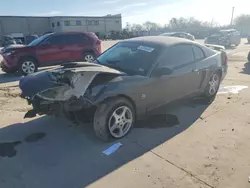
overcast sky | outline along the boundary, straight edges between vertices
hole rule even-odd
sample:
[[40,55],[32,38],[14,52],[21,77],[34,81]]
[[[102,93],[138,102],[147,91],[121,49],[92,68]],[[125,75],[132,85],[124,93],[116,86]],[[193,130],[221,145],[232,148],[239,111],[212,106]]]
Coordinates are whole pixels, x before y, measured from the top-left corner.
[[232,8],[234,5],[235,9],[235,16],[242,14],[250,13],[249,5],[247,5],[247,0],[170,0],[91,0],[93,1],[85,0],[13,0],[1,0],[0,9],[0,14],[3,15],[37,16],[79,16],[102,16],[108,14],[113,14],[122,13],[123,25],[127,22],[136,23],[142,23],[148,20],[164,25],[173,17],[191,17],[191,16],[204,21],[209,21],[213,20],[222,25],[230,23]]

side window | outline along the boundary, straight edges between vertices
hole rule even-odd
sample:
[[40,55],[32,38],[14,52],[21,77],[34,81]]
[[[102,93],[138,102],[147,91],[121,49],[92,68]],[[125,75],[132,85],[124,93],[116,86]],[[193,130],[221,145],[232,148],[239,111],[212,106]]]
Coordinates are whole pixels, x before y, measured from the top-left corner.
[[181,44],[179,45],[178,45],[171,47],[168,53],[169,54],[168,57],[167,61],[170,66],[175,67],[190,63],[194,61],[195,60],[194,58],[192,46],[193,45]]
[[49,38],[49,39],[44,41],[43,43],[45,44],[54,45],[60,45],[65,43],[65,39],[64,41],[65,36],[61,35],[56,35],[58,36],[53,36]]
[[180,35],[181,34],[177,33],[172,36],[176,37],[180,37]]
[[184,34],[180,34],[180,37],[182,38],[186,38],[188,37]]
[[193,46],[194,56],[195,54],[195,60],[200,60],[205,58],[204,51],[203,53],[202,49],[196,46]]
[[67,44],[77,44],[85,42],[87,39],[87,37],[81,34],[70,34],[72,35],[68,35],[66,36]]

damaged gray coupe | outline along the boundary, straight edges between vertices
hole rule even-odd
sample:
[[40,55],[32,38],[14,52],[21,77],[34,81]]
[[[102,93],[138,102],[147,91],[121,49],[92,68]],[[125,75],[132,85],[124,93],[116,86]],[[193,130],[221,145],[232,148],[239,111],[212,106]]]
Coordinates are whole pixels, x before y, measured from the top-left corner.
[[125,40],[114,45],[97,58],[94,63],[81,62],[71,63],[67,63],[56,69],[43,71],[26,76],[21,79],[19,85],[22,91],[21,97],[26,99],[34,108],[25,114],[26,119],[38,115],[63,113],[72,119],[76,116],[84,116],[93,122],[94,129],[97,136],[104,140],[117,139],[124,137],[132,128],[136,120],[145,118],[150,115],[156,109],[161,106],[185,97],[203,96],[209,99],[213,99],[217,92],[221,82],[227,71],[227,60],[226,53],[220,50],[216,51],[195,42],[183,39],[168,37],[157,36],[153,37],[141,37]]

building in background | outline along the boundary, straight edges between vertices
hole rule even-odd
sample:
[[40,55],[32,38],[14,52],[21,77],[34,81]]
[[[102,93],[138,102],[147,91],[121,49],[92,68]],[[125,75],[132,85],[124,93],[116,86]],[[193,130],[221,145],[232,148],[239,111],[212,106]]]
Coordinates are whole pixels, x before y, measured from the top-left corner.
[[68,17],[64,16],[48,17],[34,17],[12,16],[0,16],[0,38],[5,35],[13,33],[23,33],[24,35],[37,34],[39,35],[43,33],[52,31],[52,32],[75,31],[81,31],[94,32],[101,36],[112,31],[122,31],[122,18],[120,13],[115,15],[109,15],[97,17],[79,16],[74,16]]

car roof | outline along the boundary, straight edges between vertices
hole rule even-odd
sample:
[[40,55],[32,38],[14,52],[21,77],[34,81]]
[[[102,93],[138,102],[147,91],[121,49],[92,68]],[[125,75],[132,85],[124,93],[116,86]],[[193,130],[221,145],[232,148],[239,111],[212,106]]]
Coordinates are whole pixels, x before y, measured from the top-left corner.
[[83,34],[87,35],[96,34],[93,32],[88,32],[80,31],[82,32],[76,31],[68,31],[64,32],[59,32],[49,33],[55,35],[68,34]]
[[237,31],[234,29],[227,29],[223,30],[220,30],[220,32],[224,32]]
[[182,38],[175,37],[161,36],[142,36],[144,37],[139,37],[128,39],[120,42],[128,42],[141,44],[154,46],[165,47],[169,47],[178,44],[184,44],[182,43],[191,44],[196,44],[195,42]]

